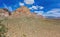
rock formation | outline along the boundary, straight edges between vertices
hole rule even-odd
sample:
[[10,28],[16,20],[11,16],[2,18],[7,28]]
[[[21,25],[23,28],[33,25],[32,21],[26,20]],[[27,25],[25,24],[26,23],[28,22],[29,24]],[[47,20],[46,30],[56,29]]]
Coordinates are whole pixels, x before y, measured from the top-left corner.
[[12,14],[7,10],[9,9],[2,8],[4,9],[0,9],[0,16],[4,16],[7,17]]
[[24,16],[35,17],[43,18],[43,16],[42,15],[38,15],[35,13],[33,12],[32,14],[30,11],[27,7],[23,6],[21,6],[21,7],[16,9],[16,10],[12,12],[8,11],[8,9],[2,8],[4,9],[0,9],[0,16],[2,16],[9,17],[7,16],[12,17],[17,17]]
[[31,15],[30,11],[27,7],[23,6],[19,7],[21,8],[15,9],[17,10],[13,12],[13,15]]

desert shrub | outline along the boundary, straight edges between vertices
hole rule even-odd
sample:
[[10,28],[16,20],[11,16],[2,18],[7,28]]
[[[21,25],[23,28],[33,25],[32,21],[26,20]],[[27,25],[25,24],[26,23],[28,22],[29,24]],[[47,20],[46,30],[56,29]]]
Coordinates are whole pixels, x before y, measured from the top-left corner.
[[0,37],[6,37],[5,34],[7,31],[7,29],[3,23],[2,25],[2,21],[3,21],[5,20],[0,20]]

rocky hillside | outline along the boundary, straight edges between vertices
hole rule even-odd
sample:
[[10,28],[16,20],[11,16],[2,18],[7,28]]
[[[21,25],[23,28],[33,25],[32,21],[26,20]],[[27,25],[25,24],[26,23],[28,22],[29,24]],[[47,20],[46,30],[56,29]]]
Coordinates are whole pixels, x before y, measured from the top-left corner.
[[0,16],[9,17],[15,17],[18,16],[16,17],[25,16],[34,17],[38,16],[37,17],[43,18],[43,16],[41,15],[37,16],[36,13],[31,13],[29,9],[27,7],[23,6],[21,6],[21,7],[16,9],[15,11],[11,12],[7,9],[3,8],[4,9],[0,9]]
[[0,9],[0,18],[2,16],[7,17],[12,14],[10,13],[11,12],[7,10],[9,9],[2,8],[4,9]]
[[[60,27],[60,20],[55,20],[51,19],[53,20],[49,19],[50,20],[46,19],[40,19],[44,17],[41,15],[38,16],[34,13],[30,13],[30,10],[26,7],[23,6],[19,8],[14,11],[15,12],[9,13],[10,12],[6,9],[0,9],[0,16],[4,16],[9,15],[6,17],[10,17],[8,18],[6,18],[6,19],[2,21],[2,24],[8,28],[8,30],[5,35],[7,36],[5,37],[60,37],[60,29],[59,31]],[[39,17],[40,18],[35,18],[35,17]],[[13,18],[10,19],[11,16]],[[26,18],[26,16],[27,16],[27,17]],[[31,16],[32,16],[32,17],[31,18]],[[14,17],[15,17],[15,18],[14,19]]]
[[17,18],[8,19],[4,21],[3,22],[4,26],[5,24],[8,29],[8,33],[7,31],[6,37],[60,37],[60,20],[49,20],[45,19],[47,20],[38,18],[31,17],[27,17],[19,16],[21,17]]

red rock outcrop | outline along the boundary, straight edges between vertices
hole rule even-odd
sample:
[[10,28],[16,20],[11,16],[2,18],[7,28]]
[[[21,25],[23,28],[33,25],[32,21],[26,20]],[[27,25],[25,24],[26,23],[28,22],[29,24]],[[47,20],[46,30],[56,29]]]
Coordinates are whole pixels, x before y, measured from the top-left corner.
[[30,11],[27,7],[23,6],[19,7],[21,8],[15,9],[17,10],[13,12],[13,15],[31,15]]

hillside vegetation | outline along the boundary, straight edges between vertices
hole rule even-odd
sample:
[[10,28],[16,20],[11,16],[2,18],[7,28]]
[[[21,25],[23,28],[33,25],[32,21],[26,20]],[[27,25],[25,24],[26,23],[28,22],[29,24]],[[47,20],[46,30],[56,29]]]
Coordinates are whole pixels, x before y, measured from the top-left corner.
[[5,25],[8,29],[8,31],[6,35],[6,37],[60,37],[60,20],[57,20],[53,19],[55,20],[51,19],[45,19],[33,17],[19,16],[21,17],[16,18],[18,17],[14,18],[8,18],[2,22],[4,25],[5,23]]

